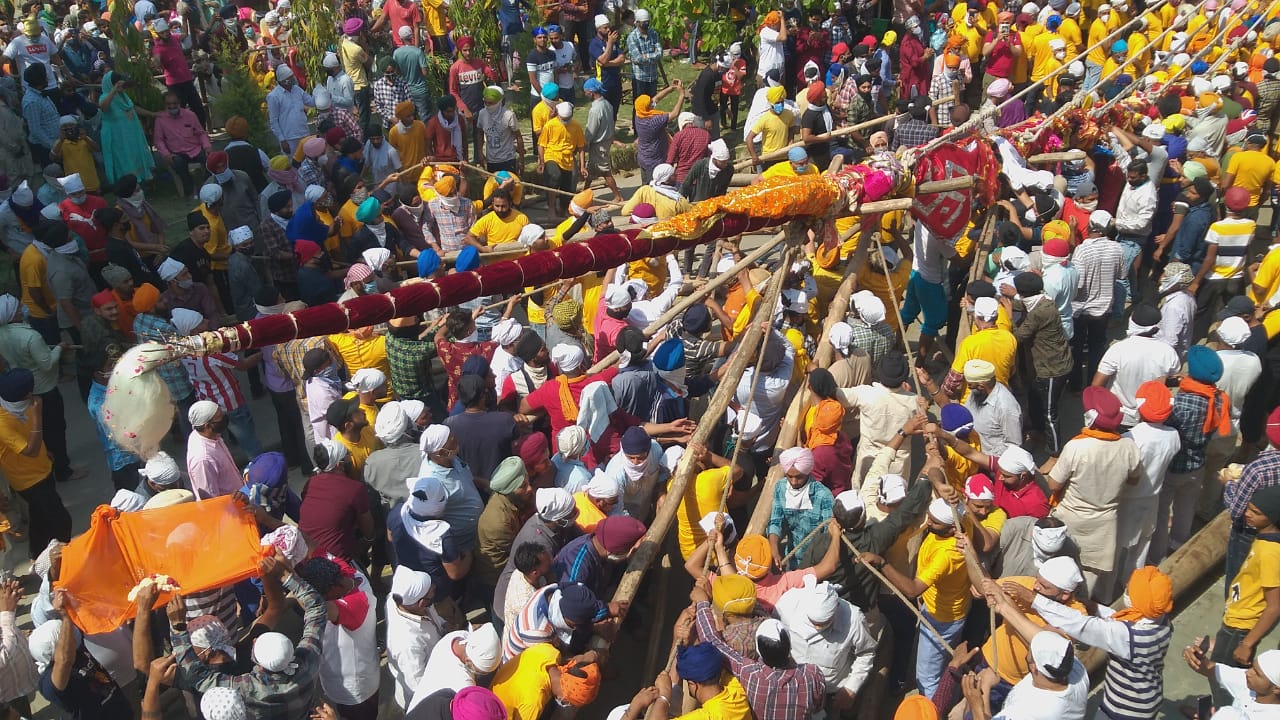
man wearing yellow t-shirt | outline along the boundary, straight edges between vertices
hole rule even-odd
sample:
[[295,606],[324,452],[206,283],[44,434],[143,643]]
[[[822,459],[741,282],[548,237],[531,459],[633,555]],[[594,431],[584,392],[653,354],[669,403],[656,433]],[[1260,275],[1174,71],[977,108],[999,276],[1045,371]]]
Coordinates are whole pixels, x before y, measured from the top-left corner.
[[509,720],[537,720],[553,697],[560,698],[562,693],[557,691],[561,689],[560,651],[553,643],[538,643],[528,648],[499,668],[492,682],[491,688],[493,692],[507,709]]
[[629,703],[621,720],[638,720],[646,716],[646,712],[652,705],[655,712],[648,716],[661,719],[676,718],[684,720],[750,720],[753,716],[743,687],[736,677],[722,672],[723,661],[719,652],[711,642],[700,643],[679,647],[674,665],[679,680],[685,683],[691,698],[699,706],[690,712],[678,716],[673,714],[666,699],[672,697],[672,682],[669,673],[659,673],[654,687],[642,689]]
[[[567,102],[559,102],[556,107],[556,117],[546,122],[538,136],[538,173],[543,176],[546,185],[567,192],[573,190],[575,168],[585,177],[587,173],[586,156],[586,138],[582,127],[572,118],[573,106]],[[563,214],[564,199],[552,195],[551,206],[552,215]]]
[[[976,4],[966,8],[963,18],[957,19],[952,31],[954,36],[961,38],[964,42],[961,50],[973,66],[978,66],[982,58],[982,47],[985,30],[980,23],[980,9]],[[961,5],[957,5],[956,11],[960,9]]]
[[[34,374],[26,368],[14,368],[0,377],[0,397],[6,404],[7,408],[0,408],[0,470],[11,488],[24,498],[29,507],[28,539],[31,547],[45,548],[51,539],[57,538],[65,542],[70,540],[72,527],[71,518],[58,493],[53,474],[53,464],[45,447],[43,431],[43,399],[34,393]],[[22,417],[8,409],[25,403]],[[0,311],[11,313],[17,309],[11,307]]]
[[368,420],[366,412],[361,406],[358,398],[340,398],[331,404],[325,414],[325,421],[337,431],[334,438],[347,448],[354,472],[359,476],[369,455],[384,446],[374,433],[374,429]]
[[957,348],[954,361],[942,383],[942,392],[952,398],[962,400],[967,397],[967,391],[960,393],[960,382],[965,377],[965,364],[971,360],[982,360],[994,365],[996,382],[1008,386],[1015,365],[1017,353],[1017,340],[1011,332],[998,327],[999,305],[993,298],[981,297],[974,301],[974,323],[975,331],[964,339]]
[[[1000,578],[1000,584],[1021,606],[1030,607],[1035,597],[1042,597],[1075,609],[1083,613],[1087,612],[1085,606],[1074,598],[1074,592],[1083,580],[1083,576],[1074,560],[1067,556],[1051,557],[1041,564],[1035,577],[1021,576]],[[982,648],[983,658],[1002,680],[1014,685],[1029,673],[1027,663],[1028,647],[1025,641],[1005,623],[993,629],[992,634]],[[1026,612],[1026,617],[1041,628],[1048,624],[1037,612]]]
[[741,466],[731,466],[727,459],[710,452],[705,446],[693,445],[685,452],[692,453],[692,466],[695,473],[694,481],[686,486],[677,515],[677,527],[680,550],[683,558],[687,560],[706,538],[706,533],[700,523],[703,518],[720,510],[723,501],[730,508],[736,507],[743,498],[733,491],[733,484],[741,479],[743,472]]
[[[920,598],[924,619],[953,647],[963,631],[964,621],[971,603],[970,586],[963,554],[956,544],[954,523],[956,518],[951,506],[942,498],[936,498],[929,505],[924,537],[917,556],[915,577],[908,576],[879,557],[864,553],[862,560],[881,570],[893,585],[910,599]],[[926,697],[932,697],[949,659],[946,650],[939,645],[933,634],[922,628],[919,632],[915,674],[919,691]]]
[[1280,531],[1280,486],[1271,486],[1255,490],[1243,514],[1244,523],[1258,533],[1252,543],[1249,554],[1229,586],[1222,627],[1218,633],[1212,656],[1213,660],[1243,666],[1250,664],[1259,643],[1273,628],[1280,617],[1280,542],[1273,540]]
[[33,242],[23,250],[19,262],[19,278],[21,286],[21,300],[28,310],[33,328],[48,336],[51,329],[53,338],[57,336],[56,307],[56,299],[47,279],[47,261],[45,255]]
[[1237,186],[1243,187],[1250,192],[1250,208],[1257,208],[1261,199],[1265,196],[1264,191],[1272,186],[1277,175],[1277,164],[1266,152],[1266,136],[1261,133],[1253,133],[1246,137],[1243,150],[1233,153],[1222,178],[1221,189],[1224,194],[1227,189]]
[[1086,47],[1083,43],[1083,35],[1079,23],[1082,8],[1079,3],[1073,1],[1066,7],[1058,33],[1066,42],[1068,54],[1073,57]]
[[1102,68],[1106,61],[1108,48],[1102,42],[1111,31],[1107,26],[1113,15],[1110,4],[1103,3],[1098,8],[1096,20],[1089,25],[1086,47],[1092,47],[1085,59],[1086,72],[1083,87],[1087,91],[1098,84],[1102,76]]
[[[766,97],[770,105],[769,110],[764,113],[749,130],[745,139],[748,151],[756,167],[761,164],[760,157],[780,150],[790,143],[793,131],[794,114],[785,107],[786,90],[780,86],[767,89]],[[757,152],[754,141],[758,139],[761,149]]]
[[516,242],[523,228],[529,224],[527,216],[519,210],[515,210],[509,193],[505,190],[496,190],[491,197],[492,210],[477,220],[468,231],[465,242],[476,247],[482,252],[491,252],[495,246]]

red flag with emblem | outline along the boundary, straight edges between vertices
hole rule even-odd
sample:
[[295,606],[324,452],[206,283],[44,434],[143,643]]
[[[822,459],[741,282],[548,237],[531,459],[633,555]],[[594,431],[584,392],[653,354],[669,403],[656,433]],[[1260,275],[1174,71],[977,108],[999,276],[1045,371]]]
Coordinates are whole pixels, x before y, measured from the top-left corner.
[[975,177],[975,186],[969,188],[917,195],[911,209],[912,215],[936,236],[954,242],[965,229],[973,213],[975,202],[988,204],[994,201],[998,188],[999,164],[989,144],[980,141],[973,144],[973,149],[966,149],[951,143],[945,143],[923,155],[916,163],[915,178],[917,185],[927,182],[940,181],[969,176]]

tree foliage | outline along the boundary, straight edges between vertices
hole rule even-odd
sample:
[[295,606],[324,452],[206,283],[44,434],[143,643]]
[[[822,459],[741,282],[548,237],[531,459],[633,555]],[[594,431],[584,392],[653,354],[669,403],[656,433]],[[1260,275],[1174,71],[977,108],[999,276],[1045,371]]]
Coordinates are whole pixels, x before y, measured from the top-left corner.
[[248,121],[250,142],[271,153],[278,151],[278,143],[270,132],[264,107],[266,94],[261,85],[251,77],[247,63],[231,49],[226,48],[217,56],[216,61],[223,72],[220,95],[210,98],[213,108],[223,120],[238,115]]
[[698,54],[702,55],[714,49],[726,47],[733,42],[740,39],[736,28],[729,16],[729,0],[713,0],[709,3],[705,0],[643,0],[639,5],[651,13],[651,25],[658,33],[666,47],[676,47],[683,43],[694,22],[699,22],[698,42],[703,50]]
[[137,106],[154,111],[161,110],[163,92],[154,79],[151,57],[142,34],[132,23],[133,11],[127,0],[112,0],[110,7],[110,31],[116,47],[116,53],[113,59],[114,70],[134,82],[128,89],[129,96]]
[[325,53],[336,49],[339,38],[337,27],[339,16],[337,10],[339,4],[331,0],[293,0],[293,14],[305,23],[304,27],[295,27],[291,34],[291,40],[298,45],[299,61],[311,85],[322,83],[326,75],[322,64]]

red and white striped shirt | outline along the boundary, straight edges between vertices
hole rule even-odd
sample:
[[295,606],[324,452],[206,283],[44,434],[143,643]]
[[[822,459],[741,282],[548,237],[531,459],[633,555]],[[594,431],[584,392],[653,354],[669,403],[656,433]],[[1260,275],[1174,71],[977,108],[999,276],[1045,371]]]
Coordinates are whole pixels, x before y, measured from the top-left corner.
[[213,401],[225,412],[230,412],[244,405],[245,401],[239,386],[239,381],[234,372],[238,361],[237,356],[233,353],[219,353],[198,357],[183,357],[182,362],[190,376],[197,399]]

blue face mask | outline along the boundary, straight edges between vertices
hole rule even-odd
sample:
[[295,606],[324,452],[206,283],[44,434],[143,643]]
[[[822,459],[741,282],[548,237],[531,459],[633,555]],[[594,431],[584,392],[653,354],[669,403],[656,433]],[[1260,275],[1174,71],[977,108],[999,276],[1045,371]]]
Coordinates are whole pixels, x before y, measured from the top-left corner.
[[377,293],[377,288],[376,281],[365,282],[363,287],[366,294],[373,294]]
[[772,105],[773,112],[780,113],[785,109],[785,103],[777,103]]

